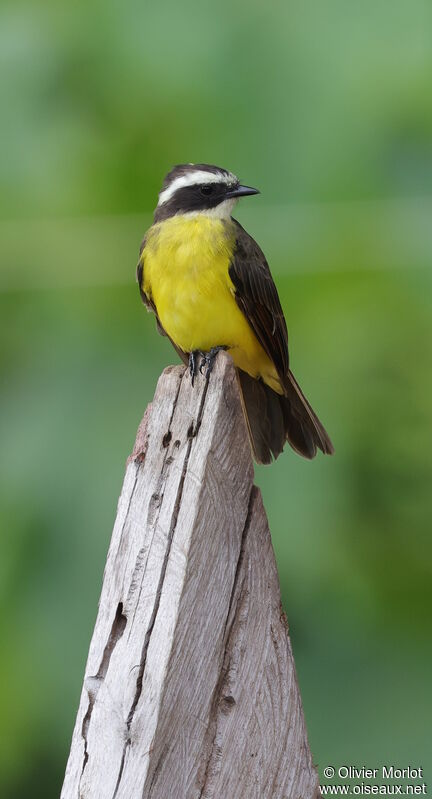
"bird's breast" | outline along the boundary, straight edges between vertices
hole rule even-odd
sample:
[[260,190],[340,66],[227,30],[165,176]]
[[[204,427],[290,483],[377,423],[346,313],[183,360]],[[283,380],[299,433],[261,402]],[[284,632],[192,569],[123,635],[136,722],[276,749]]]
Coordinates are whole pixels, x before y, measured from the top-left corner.
[[142,289],[153,300],[162,326],[173,342],[186,353],[195,350],[207,351],[216,346],[227,346],[236,366],[254,377],[260,377],[278,393],[284,393],[275,366],[258,341],[248,321],[236,302],[234,287],[229,275],[229,269],[236,243],[236,228],[234,222],[202,216],[186,217],[179,215],[154,225],[147,233],[145,246],[142,253],[143,277]]
[[217,344],[230,344],[220,338],[231,334],[226,325],[233,312],[236,317],[239,312],[233,294],[233,287],[228,271],[235,245],[235,228],[233,223],[198,215],[191,218],[174,217],[152,227],[148,233],[143,254],[144,290],[153,300],[163,327],[176,344],[186,351],[194,349],[209,349]]

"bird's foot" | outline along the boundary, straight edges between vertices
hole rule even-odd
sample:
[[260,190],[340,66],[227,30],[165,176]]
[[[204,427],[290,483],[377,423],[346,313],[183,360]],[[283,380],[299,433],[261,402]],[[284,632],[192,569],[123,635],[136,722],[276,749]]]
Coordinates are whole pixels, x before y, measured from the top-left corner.
[[194,381],[198,373],[198,364],[199,356],[203,356],[202,352],[198,350],[190,351],[189,357],[189,361],[188,365],[191,378],[191,383],[193,387]]
[[200,374],[204,374],[205,378],[208,380],[213,369],[216,358],[218,353],[222,350],[228,350],[227,346],[220,346],[212,347],[209,352],[204,353],[199,367]]

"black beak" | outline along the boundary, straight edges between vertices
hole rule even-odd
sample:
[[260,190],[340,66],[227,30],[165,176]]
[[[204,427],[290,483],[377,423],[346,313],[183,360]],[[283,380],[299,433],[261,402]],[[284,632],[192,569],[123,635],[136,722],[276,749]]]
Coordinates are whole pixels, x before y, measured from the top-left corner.
[[250,195],[258,194],[261,192],[255,188],[242,185],[237,185],[239,186],[235,187],[227,192],[226,195],[227,198],[238,198]]

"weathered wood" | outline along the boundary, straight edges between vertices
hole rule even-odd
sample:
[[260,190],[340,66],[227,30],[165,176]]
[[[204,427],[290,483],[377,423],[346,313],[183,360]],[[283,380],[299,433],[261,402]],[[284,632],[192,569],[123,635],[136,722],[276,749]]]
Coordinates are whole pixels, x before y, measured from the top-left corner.
[[153,402],[146,411],[126,473],[106,565],[98,615],[88,657],[83,687],[61,799],[299,799],[311,799],[319,795],[317,775],[309,749],[286,620],[281,607],[278,579],[266,516],[258,489],[253,486],[253,468],[234,367],[226,354],[220,354],[209,382],[199,376],[194,388],[184,367],[169,368],[161,375]]

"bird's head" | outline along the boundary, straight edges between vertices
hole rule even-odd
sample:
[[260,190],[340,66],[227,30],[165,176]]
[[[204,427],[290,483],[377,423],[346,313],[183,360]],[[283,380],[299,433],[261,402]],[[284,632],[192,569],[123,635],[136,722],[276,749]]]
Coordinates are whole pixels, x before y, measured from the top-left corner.
[[247,186],[241,185],[237,177],[232,173],[224,169],[212,165],[202,164],[185,164],[175,166],[166,176],[159,194],[159,200],[155,212],[155,222],[159,222],[172,216],[182,214],[202,214],[222,219],[228,219],[236,202],[243,196],[258,194],[260,190]]

